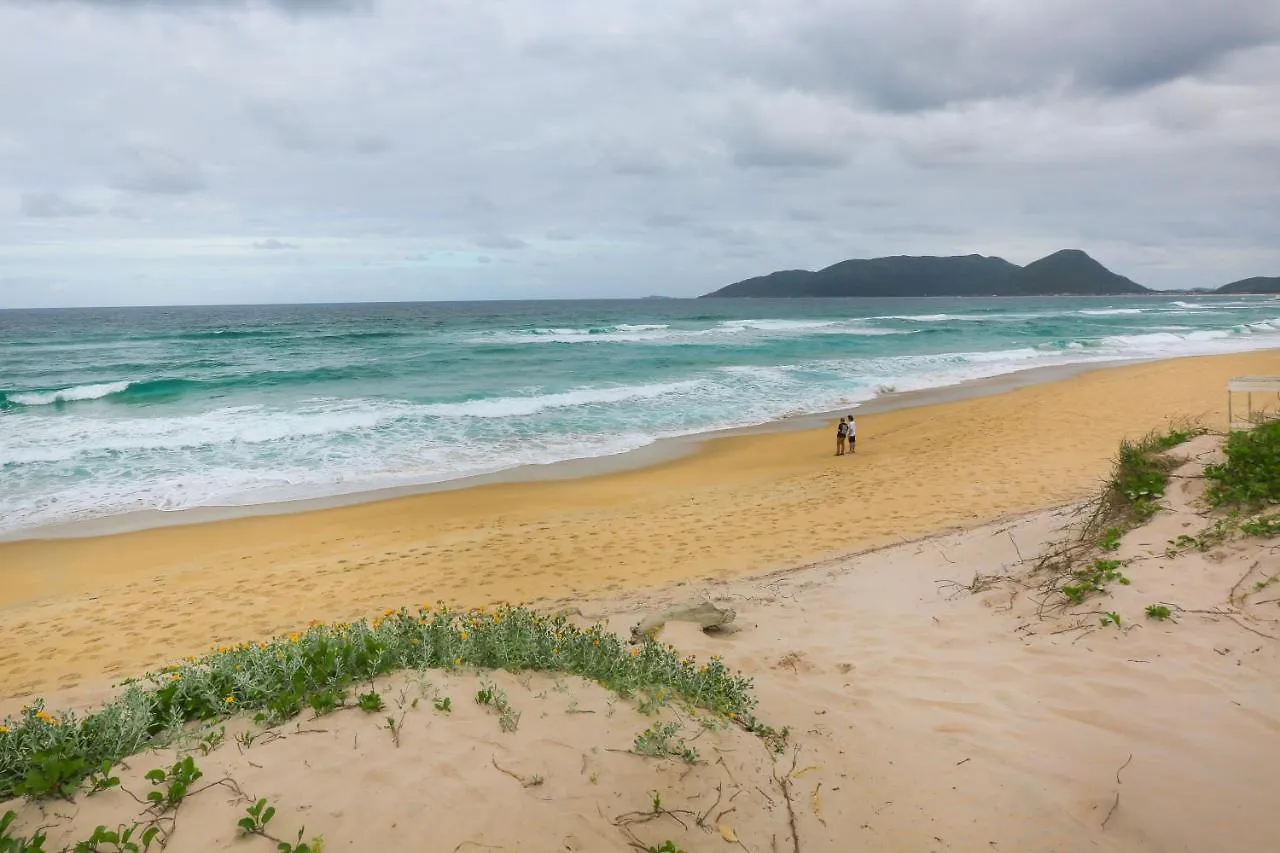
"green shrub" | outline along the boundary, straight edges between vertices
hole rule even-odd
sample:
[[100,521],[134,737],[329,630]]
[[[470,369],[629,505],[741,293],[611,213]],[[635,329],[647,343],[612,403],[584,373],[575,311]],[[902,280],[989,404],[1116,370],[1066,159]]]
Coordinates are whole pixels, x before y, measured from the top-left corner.
[[1159,621],[1163,621],[1167,620],[1172,616],[1169,607],[1159,604],[1151,604],[1146,607],[1145,612],[1147,617]]
[[149,675],[96,712],[82,718],[67,712],[55,718],[38,699],[17,718],[0,720],[0,800],[24,793],[34,797],[69,795],[89,772],[155,744],[157,736],[194,720],[225,717],[241,709],[258,711],[262,722],[280,722],[299,714],[307,697],[320,696],[324,707],[337,691],[401,669],[468,668],[559,672],[589,679],[625,697],[662,690],[698,707],[735,720],[749,730],[772,731],[755,721],[751,678],[732,674],[716,656],[701,665],[653,641],[631,646],[601,626],[579,629],[562,616],[548,617],[522,607],[503,606],[492,612],[459,612],[447,608],[391,611],[376,620],[322,625],[267,642],[227,647]]
[[1246,535],[1271,538],[1280,534],[1280,515],[1272,515],[1260,516],[1241,523],[1240,528]]
[[1168,482],[1169,473],[1180,464],[1180,460],[1166,455],[1169,450],[1205,432],[1200,428],[1172,428],[1166,433],[1153,432],[1136,441],[1123,439],[1103,494],[1103,518],[1108,521],[1115,520],[1121,523],[1107,530],[1103,537],[1106,543],[1118,543],[1121,527],[1132,527],[1147,521],[1156,513]]
[[1217,507],[1242,507],[1251,508],[1280,503],[1280,419],[1262,423],[1250,430],[1231,432],[1223,446],[1227,459],[1223,464],[1207,466],[1204,474],[1210,485],[1205,495],[1211,505]]

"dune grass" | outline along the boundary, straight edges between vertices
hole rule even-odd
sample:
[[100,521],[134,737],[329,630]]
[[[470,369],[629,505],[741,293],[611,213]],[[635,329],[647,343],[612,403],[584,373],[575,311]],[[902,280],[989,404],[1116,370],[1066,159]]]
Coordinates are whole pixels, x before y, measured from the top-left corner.
[[39,699],[0,725],[0,800],[22,795],[32,798],[73,797],[88,775],[125,757],[161,744],[191,721],[220,719],[242,711],[253,711],[258,722],[271,726],[293,718],[319,697],[324,705],[344,701],[348,687],[395,671],[467,668],[557,672],[592,680],[626,698],[643,692],[664,694],[720,715],[769,740],[778,734],[755,720],[751,679],[730,672],[718,657],[701,664],[651,640],[631,647],[601,626],[580,629],[561,617],[545,616],[523,607],[504,606],[491,611],[461,612],[442,607],[389,611],[375,620],[313,626],[270,641],[225,647],[130,682],[116,698],[84,717],[68,711],[51,713]]

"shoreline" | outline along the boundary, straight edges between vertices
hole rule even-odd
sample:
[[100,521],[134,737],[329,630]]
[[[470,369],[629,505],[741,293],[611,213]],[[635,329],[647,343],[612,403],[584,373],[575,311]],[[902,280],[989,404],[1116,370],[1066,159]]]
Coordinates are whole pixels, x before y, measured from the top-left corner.
[[493,472],[431,482],[391,486],[327,495],[253,503],[195,506],[172,510],[147,509],[96,518],[53,523],[0,534],[0,543],[103,537],[167,527],[195,525],[262,516],[283,516],[376,503],[408,497],[497,485],[576,480],[638,470],[694,456],[708,444],[728,438],[819,429],[844,413],[855,412],[859,417],[1001,394],[1020,388],[1055,382],[1091,372],[1160,361],[1214,356],[1187,355],[1161,359],[1118,359],[1034,367],[952,384],[879,396],[839,409],[798,414],[751,425],[715,429],[657,439],[644,446],[619,453],[516,466]]

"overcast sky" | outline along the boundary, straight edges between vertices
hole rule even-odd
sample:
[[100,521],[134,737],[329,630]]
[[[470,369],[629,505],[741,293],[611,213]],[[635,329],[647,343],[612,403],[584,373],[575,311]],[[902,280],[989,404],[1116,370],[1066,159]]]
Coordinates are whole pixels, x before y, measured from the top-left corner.
[[1280,275],[1280,4],[1274,0],[533,0],[0,0],[0,307],[361,300],[692,295],[778,268],[818,268],[845,258],[900,254],[994,254],[1022,264],[1061,247],[1081,247],[1115,270],[1153,288],[1211,286],[1254,274]]

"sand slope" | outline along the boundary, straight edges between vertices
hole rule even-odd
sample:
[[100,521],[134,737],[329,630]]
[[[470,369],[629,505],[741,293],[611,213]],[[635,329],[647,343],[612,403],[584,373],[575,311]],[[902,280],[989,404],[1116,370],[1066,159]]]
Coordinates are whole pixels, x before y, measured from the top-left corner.
[[[323,833],[327,850],[627,850],[671,840],[687,851],[1117,851],[1253,853],[1275,849],[1280,825],[1272,803],[1280,749],[1280,584],[1280,546],[1269,540],[1237,539],[1209,551],[1166,555],[1169,540],[1209,525],[1198,509],[1199,467],[1216,452],[1214,438],[1201,438],[1185,451],[1197,458],[1177,473],[1164,514],[1127,536],[1119,553],[1133,582],[1077,607],[1039,617],[1027,566],[1075,516],[1068,506],[779,574],[576,605],[623,633],[644,614],[704,592],[737,608],[739,631],[715,637],[684,623],[669,623],[661,637],[701,656],[717,654],[756,677],[762,719],[793,728],[792,751],[776,756],[737,728],[707,730],[687,713],[668,706],[663,718],[679,721],[703,762],[693,766],[621,753],[653,719],[581,681],[496,676],[523,714],[517,732],[503,733],[492,714],[471,701],[477,677],[434,673],[378,685],[404,723],[401,747],[394,746],[380,716],[347,711],[286,726],[241,753],[230,740],[200,762],[208,782],[229,775],[245,793],[273,800],[281,833]],[[245,804],[222,785],[183,805],[170,850],[271,849],[264,840],[234,841],[234,824]],[[20,806],[26,827],[72,815],[77,834],[137,806],[123,794],[111,793],[44,812]],[[685,825],[668,816],[619,828],[619,815],[650,810],[654,790]],[[142,791],[141,772],[173,760],[170,754],[131,758],[125,785]],[[947,582],[970,583],[976,571],[1006,578],[976,595]],[[1162,600],[1176,610],[1175,622],[1146,621],[1142,608]],[[451,695],[454,712],[445,716],[415,697]],[[799,846],[792,837],[786,799],[775,776],[788,780]],[[1121,627],[1098,625],[1104,610],[1121,614]],[[721,823],[740,841],[725,842]]]

